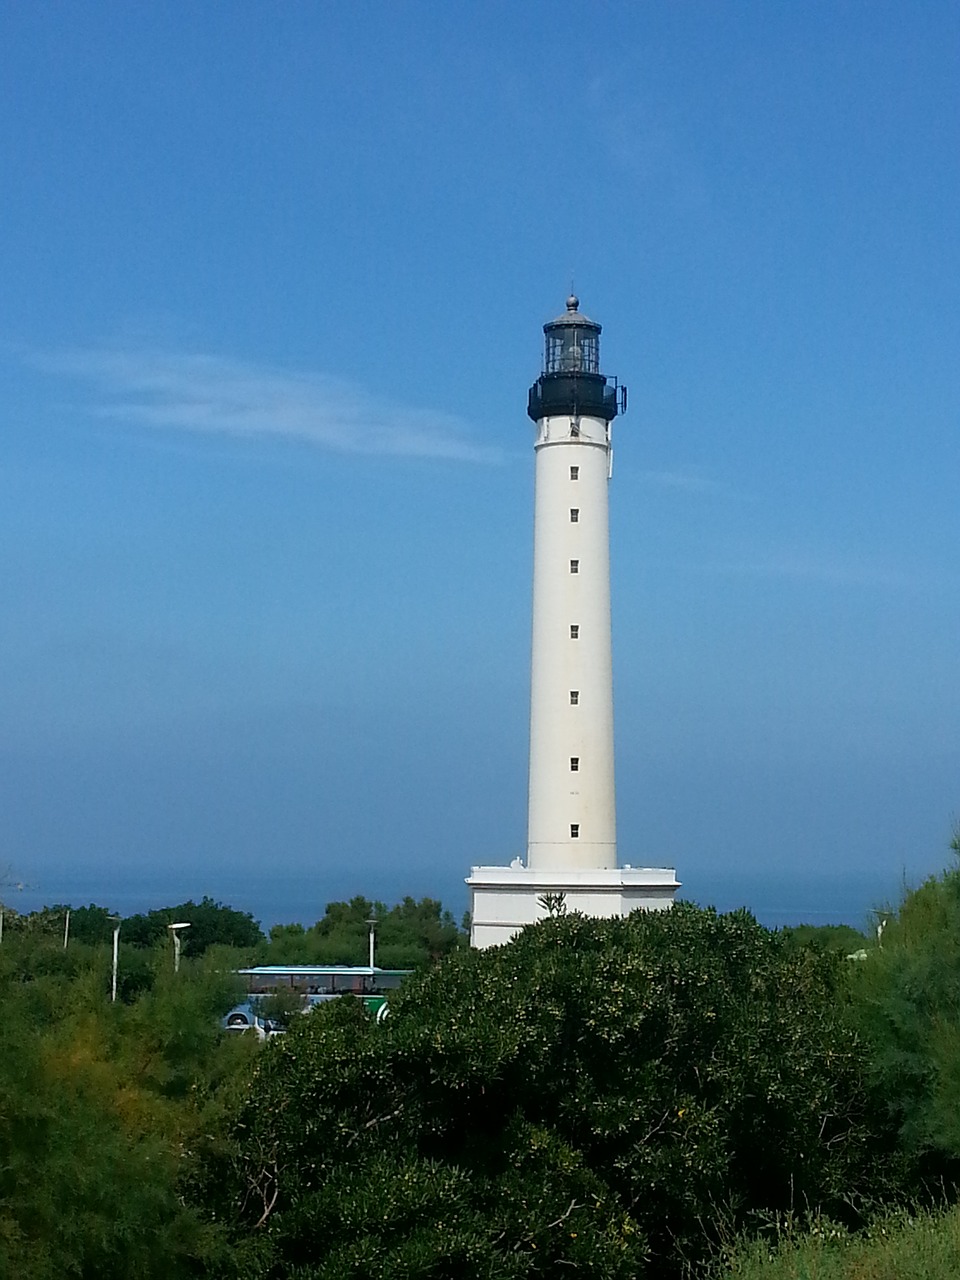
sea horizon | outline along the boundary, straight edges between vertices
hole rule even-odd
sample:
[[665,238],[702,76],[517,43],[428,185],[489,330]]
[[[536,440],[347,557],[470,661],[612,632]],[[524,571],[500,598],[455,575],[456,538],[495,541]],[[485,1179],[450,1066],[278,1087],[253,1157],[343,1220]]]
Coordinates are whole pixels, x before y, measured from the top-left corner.
[[[390,907],[405,897],[439,899],[459,923],[469,903],[462,877],[432,874],[422,869],[407,875],[352,876],[344,871],[321,876],[249,874],[245,875],[172,871],[162,874],[120,875],[100,869],[45,876],[42,882],[0,890],[0,900],[21,914],[60,904],[77,908],[93,903],[127,916],[206,897],[252,915],[266,932],[275,925],[297,923],[309,926],[322,917],[327,903],[362,896]],[[897,905],[903,894],[903,878],[851,872],[840,875],[785,876],[759,871],[683,876],[683,886],[677,898],[726,912],[746,907],[766,928],[800,925],[849,925],[862,930],[872,929],[877,912]]]

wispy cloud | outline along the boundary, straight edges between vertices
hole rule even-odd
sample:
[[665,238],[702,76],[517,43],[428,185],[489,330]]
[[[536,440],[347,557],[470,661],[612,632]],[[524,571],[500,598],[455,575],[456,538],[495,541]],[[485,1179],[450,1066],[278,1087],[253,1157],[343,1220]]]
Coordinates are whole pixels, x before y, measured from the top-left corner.
[[30,355],[30,363],[49,372],[84,382],[94,388],[90,412],[117,422],[196,433],[296,440],[341,453],[447,459],[469,462],[497,462],[500,452],[476,441],[463,421],[453,415],[390,404],[341,379],[324,374],[290,371],[207,355],[143,350],[93,348]]

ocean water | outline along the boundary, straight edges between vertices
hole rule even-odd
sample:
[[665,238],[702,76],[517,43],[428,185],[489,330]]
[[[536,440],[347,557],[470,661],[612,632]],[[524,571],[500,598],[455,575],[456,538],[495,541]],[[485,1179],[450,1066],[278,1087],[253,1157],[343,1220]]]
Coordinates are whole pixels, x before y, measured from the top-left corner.
[[[427,869],[410,872],[395,869],[372,875],[341,870],[320,875],[203,873],[197,870],[146,874],[118,873],[102,869],[83,872],[73,867],[69,872],[45,876],[42,882],[22,889],[0,888],[0,898],[22,913],[58,903],[78,906],[97,903],[125,916],[206,896],[252,914],[266,930],[278,923],[312,924],[323,915],[326,903],[361,895],[391,905],[405,896],[439,898],[459,922],[469,903],[462,874],[446,874]],[[770,929],[805,923],[820,925],[848,924],[861,929],[873,929],[877,911],[898,903],[904,890],[900,877],[869,872],[849,872],[838,875],[785,876],[772,871],[683,875],[680,897],[727,912],[744,906]]]
[[886,914],[898,905],[903,895],[904,887],[901,876],[887,876],[865,873],[836,876],[812,875],[805,877],[788,877],[759,873],[741,873],[713,877],[698,885],[692,876],[678,896],[726,912],[745,907],[766,927],[777,928],[805,924],[821,926],[846,924],[865,931],[874,930],[878,914]]

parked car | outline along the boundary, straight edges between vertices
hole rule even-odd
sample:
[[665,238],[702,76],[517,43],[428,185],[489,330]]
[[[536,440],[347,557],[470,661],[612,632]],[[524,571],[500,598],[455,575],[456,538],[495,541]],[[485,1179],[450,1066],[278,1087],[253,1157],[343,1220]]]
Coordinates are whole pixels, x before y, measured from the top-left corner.
[[225,1031],[233,1034],[252,1033],[258,1040],[264,1040],[270,1036],[283,1033],[283,1028],[273,1020],[262,1016],[254,1007],[251,1002],[245,1002],[236,1006],[226,1014],[222,1020],[222,1026]]

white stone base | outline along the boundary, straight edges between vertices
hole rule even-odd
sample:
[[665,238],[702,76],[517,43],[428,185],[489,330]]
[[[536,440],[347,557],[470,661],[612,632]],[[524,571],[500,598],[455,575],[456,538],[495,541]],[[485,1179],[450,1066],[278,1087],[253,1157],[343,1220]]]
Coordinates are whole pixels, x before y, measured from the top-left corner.
[[674,868],[637,868],[628,866],[610,869],[573,870],[569,869],[528,869],[517,859],[511,866],[474,866],[466,882],[471,892],[471,945],[480,949],[508,942],[519,930],[549,914],[539,899],[548,894],[563,894],[567,911],[578,911],[593,917],[624,916],[637,909],[660,910],[671,907],[679,885]]

